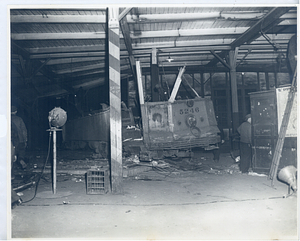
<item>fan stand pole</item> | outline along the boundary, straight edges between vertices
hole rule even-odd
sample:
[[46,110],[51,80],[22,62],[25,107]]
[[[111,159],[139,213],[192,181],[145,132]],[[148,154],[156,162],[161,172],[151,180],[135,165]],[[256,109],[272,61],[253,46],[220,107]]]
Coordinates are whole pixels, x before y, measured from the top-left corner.
[[51,127],[48,131],[53,132],[53,157],[52,174],[52,186],[53,194],[56,194],[56,190],[57,174],[57,170],[56,166],[57,162],[57,143],[56,139],[57,135],[56,136],[57,131],[61,131],[63,130],[55,127]]
[[53,194],[56,194],[56,128],[54,128],[52,129],[53,133]]

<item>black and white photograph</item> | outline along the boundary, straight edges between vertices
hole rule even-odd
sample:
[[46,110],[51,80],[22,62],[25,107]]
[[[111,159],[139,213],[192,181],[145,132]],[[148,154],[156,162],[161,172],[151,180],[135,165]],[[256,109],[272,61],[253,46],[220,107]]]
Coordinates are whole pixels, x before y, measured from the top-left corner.
[[254,5],[148,4],[112,4],[108,2],[104,5],[7,5],[7,49],[8,82],[7,121],[7,239],[163,240],[298,240],[297,179],[297,27],[298,4],[274,5],[266,4]]

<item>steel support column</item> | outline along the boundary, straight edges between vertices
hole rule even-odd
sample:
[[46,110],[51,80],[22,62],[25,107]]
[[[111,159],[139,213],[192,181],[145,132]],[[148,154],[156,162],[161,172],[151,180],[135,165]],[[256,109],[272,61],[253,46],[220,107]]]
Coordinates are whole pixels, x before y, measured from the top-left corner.
[[235,132],[239,124],[238,102],[237,84],[236,77],[236,63],[238,48],[234,49],[236,50],[230,50],[229,52],[230,72],[231,89],[232,105],[232,123],[233,133]]
[[120,79],[120,50],[119,27],[119,22],[118,18],[119,12],[119,8],[108,8],[108,31],[109,73],[109,88],[110,110],[110,146],[111,168],[110,172],[111,176],[111,189],[113,193],[123,193],[122,179],[123,175],[122,171],[122,141],[121,102]]
[[226,74],[225,79],[226,77],[226,102],[227,110],[226,108],[227,112],[227,120],[228,126],[226,127],[231,128],[232,126],[232,117],[231,113],[232,113],[231,109],[231,105],[230,88],[230,84],[228,76],[228,72],[224,73]]
[[204,87],[205,89],[204,78],[204,73],[202,72],[200,73],[201,77],[201,97],[204,98],[205,96],[205,90]]
[[159,70],[157,58],[157,51],[155,47],[153,50],[152,48],[151,59],[151,94],[152,102],[160,101],[159,90],[161,87],[159,79]]
[[261,89],[260,75],[258,71],[257,73],[257,91],[260,91]]
[[122,81],[121,79],[121,101],[122,99],[128,108],[129,105],[129,89],[128,85],[129,81],[129,77],[126,78],[125,77]]
[[270,90],[270,85],[268,72],[265,72],[265,75],[266,87],[267,90]]
[[244,73],[242,73],[242,79],[241,94],[241,99],[242,115],[243,117],[247,115],[245,114],[249,114],[247,113],[246,112],[246,101],[245,86]]

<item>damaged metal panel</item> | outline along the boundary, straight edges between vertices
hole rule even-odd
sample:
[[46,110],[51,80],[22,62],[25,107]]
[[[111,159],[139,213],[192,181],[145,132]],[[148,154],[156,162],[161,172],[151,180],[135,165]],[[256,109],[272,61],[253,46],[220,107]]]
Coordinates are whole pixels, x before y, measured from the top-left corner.
[[200,99],[184,100],[178,100],[172,103],[168,102],[149,102],[142,105],[146,114],[146,123],[148,131],[146,134],[144,131],[144,140],[147,146],[151,149],[167,149],[165,148],[174,149],[178,148],[207,147],[217,143],[221,140],[218,135],[219,131],[214,113],[213,105],[210,99],[206,98],[198,98]]
[[109,121],[110,111],[108,108],[107,110],[87,116],[72,120],[68,120],[66,124],[63,128],[63,137],[64,141],[98,141],[109,142]]
[[[276,91],[277,104],[278,128],[278,134],[280,130],[280,126],[283,118],[284,112],[288,97],[289,89],[290,91],[290,86],[286,86],[288,87],[277,88]],[[297,137],[297,93],[296,91],[294,99],[291,113],[286,133],[286,137]]]
[[[111,109],[107,108],[102,111],[96,112],[97,113],[92,113],[87,116],[67,121],[63,128],[63,139],[65,142],[70,141],[92,141],[109,142],[110,118],[110,110]],[[134,118],[131,109],[122,109],[122,127],[126,129],[126,127],[134,125]]]
[[270,91],[264,91],[252,93],[250,94],[251,104],[252,137],[253,155],[253,160],[252,158],[254,172],[255,171],[269,172],[268,171],[271,165],[273,155],[276,143],[277,135],[277,120],[276,115],[277,111],[275,89]]
[[[278,137],[282,117],[287,99],[287,93],[290,87],[283,87],[272,90],[250,93],[252,125],[252,145],[253,155],[252,162],[254,171],[268,173],[270,169]],[[288,165],[297,165],[297,153],[296,149],[297,145],[297,107],[296,98],[294,103],[283,148],[283,150],[280,162],[280,167]]]

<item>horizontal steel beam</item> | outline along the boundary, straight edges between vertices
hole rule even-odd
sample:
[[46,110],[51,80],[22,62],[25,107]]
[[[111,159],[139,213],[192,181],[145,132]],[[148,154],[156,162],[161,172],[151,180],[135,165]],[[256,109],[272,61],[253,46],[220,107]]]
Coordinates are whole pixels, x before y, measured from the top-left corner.
[[[100,23],[105,24],[106,22],[106,12],[104,8],[103,10],[103,15],[70,15],[72,14],[56,15],[45,14],[37,15],[11,15],[10,18],[11,23],[64,23],[85,23],[98,24]],[[126,8],[120,13],[119,18],[120,20],[128,14],[132,8]]]
[[60,58],[52,59],[46,64],[49,65],[54,65],[69,64],[85,62],[102,61],[104,61],[105,58],[103,57],[84,57],[80,58]]
[[[243,33],[248,30],[248,27],[239,27],[235,28],[222,28],[200,29],[187,29],[154,31],[143,31],[138,34],[134,33],[129,34],[131,39],[165,37],[177,37],[196,36],[219,35],[227,35],[238,35]],[[12,33],[10,37],[14,40],[44,40],[59,39],[57,40],[66,39],[105,39],[105,32],[79,32],[67,33],[65,32],[59,33]],[[123,38],[123,36],[120,32],[120,38]]]
[[[238,20],[242,21],[249,20],[258,20],[263,17],[265,13],[261,12],[253,11],[228,11],[230,12],[222,11],[217,12],[210,12],[188,13],[180,13],[148,14],[142,14],[138,15],[134,14],[127,17],[127,21],[132,24],[139,23],[152,23],[182,21],[192,21],[203,20],[201,21],[208,20],[215,21],[219,19],[222,20],[232,20],[236,21]],[[290,13],[285,15],[281,18],[287,18],[291,19],[292,18],[297,19],[297,13]]]
[[69,33],[63,32],[65,33],[12,33],[10,37],[14,40],[51,40],[56,39],[60,40],[65,39],[105,39],[105,32],[91,32]]
[[238,35],[243,33],[249,29],[248,27],[239,27],[233,28],[228,27],[230,28],[220,28],[200,29],[184,29],[172,30],[146,31],[142,31],[138,34],[132,33],[131,36],[132,39],[149,38],[153,38],[160,37],[158,38],[169,37],[178,37],[195,36],[216,35]]
[[[264,13],[255,11],[249,11],[245,12],[243,11],[221,12],[212,12],[190,13],[183,13],[161,14],[155,14],[127,15],[132,8],[127,8],[120,14],[119,19],[125,17],[127,18],[128,23],[134,24],[132,23],[157,22],[163,22],[186,21],[193,21],[209,19],[229,19],[237,20],[258,19],[262,17]],[[105,11],[103,11],[103,15],[37,15],[11,15],[10,18],[11,23],[77,23],[100,23],[105,24],[106,20]],[[284,19],[288,19],[292,20],[297,18],[297,13],[296,12],[292,13],[286,13],[280,18]]]
[[[159,47],[159,54],[163,53],[167,54],[172,53],[187,52],[198,52],[202,54],[210,53],[208,52],[211,50],[219,51],[224,50],[230,50],[229,45],[204,45],[209,43],[209,41],[181,41],[175,49],[174,42],[166,42],[156,46]],[[94,46],[74,46],[56,47],[34,48],[25,48],[32,57],[33,58],[44,58],[50,55],[44,55],[39,56],[39,54],[59,54],[50,56],[52,57],[61,57],[65,56],[61,53],[76,53],[80,56],[80,52],[92,52],[96,51],[100,52],[105,50],[103,45],[98,45]],[[254,41],[248,45],[242,45],[239,51],[250,49],[257,50],[264,50],[269,51],[274,49],[265,39],[261,41]],[[137,48],[133,48],[133,55],[151,54],[152,49],[150,44],[139,44]],[[286,49],[289,39],[281,41],[277,40],[280,45],[280,48]],[[127,53],[125,45],[121,45],[121,50],[120,55],[123,56],[127,55]],[[217,41],[212,41],[212,44],[216,42]],[[11,58],[15,58],[13,54]],[[67,62],[72,60],[68,59]],[[49,61],[52,62],[53,60]]]
[[106,20],[105,12],[104,11],[104,15],[11,15],[10,17],[11,23],[93,23],[97,24],[102,23],[104,24]]

